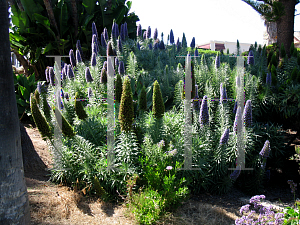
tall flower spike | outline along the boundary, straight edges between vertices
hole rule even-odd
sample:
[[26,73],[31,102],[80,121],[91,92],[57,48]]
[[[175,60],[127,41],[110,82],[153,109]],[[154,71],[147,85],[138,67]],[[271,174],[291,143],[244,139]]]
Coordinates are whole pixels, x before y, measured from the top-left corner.
[[176,45],[177,49],[177,51],[180,51],[181,47],[181,44],[178,37]]
[[199,56],[198,51],[199,50],[195,49],[194,54],[194,56]]
[[140,50],[140,46],[139,42],[137,42],[137,46],[138,50]]
[[98,34],[95,23],[94,21],[92,24],[92,35],[96,35],[97,39],[98,38]]
[[206,125],[210,124],[209,123],[209,115],[207,101],[207,96],[204,96],[202,100],[201,108],[200,109],[199,122],[201,126]]
[[250,65],[254,65],[254,55],[252,50],[250,50],[248,55],[247,64]]
[[53,67],[49,67],[49,80],[51,85],[54,86],[55,86],[55,76]]
[[105,27],[103,31],[103,35],[106,41],[109,39],[108,34],[107,28]]
[[266,80],[266,84],[269,86],[271,86],[272,81],[272,77],[270,71],[268,74],[267,72]]
[[224,84],[222,82],[220,85],[220,103],[226,102],[227,100],[226,101],[227,98],[226,87],[222,85]]
[[231,180],[234,180],[235,181],[239,176],[241,172],[241,167],[239,166],[237,166],[233,173],[230,175]]
[[92,82],[93,80],[92,76],[91,75],[89,67],[86,67],[85,74],[86,82]]
[[144,31],[143,36],[144,41],[145,40],[147,36],[147,31]]
[[73,50],[71,49],[69,52],[70,62],[72,66],[72,68],[75,68],[76,66],[76,60],[75,59]]
[[191,48],[195,48],[195,37],[193,37],[190,45]]
[[80,40],[77,40],[76,47],[77,50],[79,50],[81,56],[83,56],[83,54],[81,46]]
[[107,82],[107,73],[105,69],[106,68],[102,68],[101,73],[100,82],[106,84]]
[[148,26],[146,37],[148,39],[152,38],[151,37],[151,28],[152,27]]
[[[62,70],[62,77],[61,75],[62,80],[65,80],[67,75],[66,72],[65,65],[64,67]],[[66,65],[68,64],[64,64]]]
[[137,37],[142,37],[142,28],[140,23],[137,28]]
[[158,36],[158,31],[156,27],[153,35],[153,39],[156,40]]
[[220,139],[220,145],[226,144],[228,142],[229,136],[229,131],[230,131],[228,127],[224,132]]
[[149,45],[149,50],[152,50],[153,48],[151,43],[149,43],[148,47]]
[[120,32],[120,36],[122,41],[125,41],[125,35],[124,24],[121,24]]
[[221,56],[217,55],[215,61],[215,68],[219,68],[220,66],[220,57]]
[[170,44],[174,44],[174,36],[173,31],[171,28],[170,35]]
[[165,48],[164,42],[161,40],[159,43],[158,47],[162,50],[166,49]]
[[238,121],[241,120],[241,115],[242,117],[241,113],[242,115],[241,108],[239,105],[237,108],[234,124],[234,130],[236,134],[238,130],[238,123],[239,125]]
[[119,36],[119,30],[118,25],[119,24],[115,23],[114,34],[115,32],[115,37],[118,38]]
[[94,66],[96,66],[97,63],[96,58],[96,54],[94,53],[92,53],[91,61],[91,65]]
[[125,70],[124,63],[125,62],[121,61],[120,60],[118,70],[119,74],[123,76],[125,74]]
[[123,48],[122,50],[122,43],[119,35],[117,42],[117,46],[119,51],[122,52]]
[[67,75],[69,79],[73,79],[74,77],[73,69],[72,69],[71,65],[68,65],[67,68]]
[[80,52],[77,48],[76,53],[76,60],[77,64],[83,61],[82,60]]
[[125,21],[124,26],[124,30],[125,38],[129,36],[128,35],[127,23]]
[[98,47],[97,38],[95,34],[94,34],[92,38],[92,52],[96,54],[97,56],[98,51]]
[[104,61],[103,66],[103,67],[107,72],[107,61]]
[[119,66],[119,60],[117,56],[115,59],[115,67],[118,68]]
[[265,158],[269,157],[270,151],[271,151],[270,144],[269,140],[266,140],[262,149],[259,154],[260,154],[261,157]]
[[251,100],[247,100],[244,110],[243,116],[243,120],[245,125],[245,127],[251,127],[252,125],[252,109]]
[[159,45],[156,41],[154,44],[154,48],[153,46],[154,50],[156,50],[158,49],[158,45]]

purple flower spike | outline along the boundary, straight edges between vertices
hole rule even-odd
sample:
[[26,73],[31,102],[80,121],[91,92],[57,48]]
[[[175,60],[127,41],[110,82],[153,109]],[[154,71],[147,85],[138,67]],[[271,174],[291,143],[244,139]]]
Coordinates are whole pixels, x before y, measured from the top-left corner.
[[209,123],[209,115],[207,103],[207,96],[204,96],[202,100],[201,108],[200,109],[199,122],[201,126],[206,125],[210,124]]
[[72,66],[72,68],[76,67],[76,60],[75,59],[73,50],[71,49],[69,52],[70,62]]
[[53,67],[49,67],[49,80],[51,85],[54,86],[55,86],[55,79],[54,81],[55,77],[54,71]]
[[229,136],[229,131],[230,131],[228,127],[224,132],[222,136],[221,137],[220,141],[220,145],[226,144],[228,142]]
[[125,70],[124,63],[125,62],[121,61],[119,63],[118,71],[121,76],[123,76],[125,74]]
[[109,39],[108,36],[108,32],[106,26],[103,31],[103,35],[106,41]]
[[239,105],[237,108],[234,124],[234,130],[237,134],[238,128],[238,121],[241,120],[241,115],[242,117],[241,113],[242,115],[241,108]]
[[96,54],[94,53],[92,53],[91,64],[92,66],[96,66],[96,62],[97,64],[96,59]]
[[83,54],[81,46],[80,40],[77,40],[76,47],[77,50],[79,50],[81,56],[83,56]]
[[148,47],[149,45],[149,50],[152,50],[153,48],[151,43],[149,43]]
[[231,180],[235,181],[239,176],[241,172],[241,167],[239,166],[238,165],[232,174],[230,174],[230,176]]
[[272,81],[272,77],[270,71],[268,74],[267,72],[266,80],[266,84],[269,86],[271,86]]
[[147,31],[144,31],[143,35],[143,39],[146,39],[147,35]]
[[226,101],[227,97],[226,88],[225,85],[223,88],[223,83],[221,83],[220,86],[220,103],[226,102],[227,100]]
[[122,24],[120,30],[120,36],[122,41],[125,41],[125,29],[124,31],[125,27],[124,29],[124,24]]
[[92,90],[90,86],[88,89],[88,98],[91,98],[92,96]]
[[137,46],[138,50],[140,50],[140,46],[139,42],[137,42]]
[[83,61],[82,60],[80,52],[77,48],[76,53],[76,60],[77,64]]
[[103,67],[107,72],[107,61],[104,61],[103,66]]
[[67,71],[67,75],[69,79],[73,79],[74,77],[73,69],[72,69],[71,65],[66,66],[68,67]]
[[161,40],[159,43],[158,47],[162,50],[166,49],[165,48],[164,42]]
[[195,37],[193,37],[190,45],[191,48],[195,48]]
[[119,30],[118,25],[119,24],[115,23],[114,30],[114,35],[116,39],[117,39],[119,35]]
[[107,44],[104,36],[106,35],[103,33],[101,35],[101,46],[105,48],[106,49],[107,48]]
[[151,37],[151,28],[152,27],[148,26],[146,37],[148,39],[152,38]]
[[252,50],[250,50],[248,55],[247,64],[250,65],[254,65],[254,55]]
[[142,37],[142,28],[140,23],[137,28],[137,37]]
[[195,56],[199,56],[198,50],[196,49],[195,48],[194,55]]
[[159,45],[156,41],[154,44],[154,48],[153,46],[154,50],[156,50],[158,49],[158,45]]
[[93,80],[92,76],[91,75],[89,67],[86,67],[85,74],[86,82],[92,82]]
[[127,24],[125,21],[124,26],[124,31],[125,37],[128,37],[128,33]]
[[174,35],[172,30],[171,28],[170,35],[170,43],[173,44],[174,44]]
[[117,47],[120,52],[122,52],[122,43],[119,35],[117,42]]
[[94,34],[92,38],[92,52],[96,54],[97,56],[98,51],[98,47],[97,38],[95,34]]
[[217,55],[215,61],[215,68],[219,68],[220,66],[220,57],[221,56]]
[[92,35],[96,35],[97,39],[98,38],[98,34],[95,23],[94,21],[92,24]]
[[178,51],[180,51],[181,47],[181,44],[178,37],[176,44],[177,50]]
[[118,68],[119,66],[119,60],[117,56],[115,59],[115,67]]
[[265,158],[269,157],[270,151],[271,151],[270,144],[269,140],[266,140],[264,145],[262,149],[259,154],[260,154],[261,157]]
[[251,127],[252,125],[252,111],[251,100],[247,100],[244,110],[243,116],[243,120],[245,125],[245,127]]
[[158,31],[156,27],[153,35],[153,39],[156,40],[158,36]]
[[37,89],[40,95],[42,92],[42,85],[40,81],[38,81],[37,85]]

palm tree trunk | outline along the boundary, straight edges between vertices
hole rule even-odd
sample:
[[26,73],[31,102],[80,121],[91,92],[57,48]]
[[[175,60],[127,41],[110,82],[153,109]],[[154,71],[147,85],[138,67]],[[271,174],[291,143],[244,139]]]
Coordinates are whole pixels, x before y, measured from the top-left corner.
[[54,15],[53,9],[51,5],[51,0],[43,0],[44,2],[44,4],[46,8],[50,23],[53,27],[55,27],[56,30],[58,35],[57,39],[59,40],[60,34],[56,21]]
[[3,0],[0,0],[0,64],[0,103],[1,107],[0,114],[0,224],[30,224],[30,215],[28,198],[23,169],[20,129],[17,109],[17,105],[14,90],[14,85],[10,55],[9,28],[7,1]]
[[281,2],[284,7],[284,11],[285,11],[284,15],[277,21],[277,43],[280,50],[281,43],[283,43],[287,54],[290,56],[290,48],[292,41],[293,43],[294,35],[294,16],[295,10],[296,0],[279,0],[279,2]]

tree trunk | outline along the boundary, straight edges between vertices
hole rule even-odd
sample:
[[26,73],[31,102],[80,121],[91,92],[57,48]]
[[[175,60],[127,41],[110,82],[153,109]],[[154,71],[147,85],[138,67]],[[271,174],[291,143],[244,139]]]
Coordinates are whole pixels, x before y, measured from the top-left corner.
[[77,11],[77,7],[76,0],[71,0],[72,15],[74,27],[74,34],[76,38],[78,34],[78,20]]
[[46,8],[47,13],[49,18],[50,24],[54,27],[55,27],[56,30],[58,35],[57,37],[57,41],[61,40],[60,39],[60,33],[55,19],[53,9],[51,4],[51,0],[44,0],[44,4]]
[[277,43],[280,50],[280,48],[282,43],[283,43],[287,54],[290,56],[290,47],[293,41],[294,37],[294,16],[295,10],[296,0],[279,0],[279,2],[281,2],[284,7],[284,15],[277,21]]
[[10,55],[9,29],[8,10],[7,1],[1,0],[0,3],[0,60],[0,103],[1,107],[0,114],[0,224],[30,224],[30,217],[29,204],[23,169],[20,131],[16,100],[14,90],[14,85]]
[[13,52],[15,53],[17,59],[23,67],[25,72],[26,77],[30,76],[31,75],[30,70],[30,63],[25,58],[23,55],[19,54],[18,50],[14,49],[13,48]]

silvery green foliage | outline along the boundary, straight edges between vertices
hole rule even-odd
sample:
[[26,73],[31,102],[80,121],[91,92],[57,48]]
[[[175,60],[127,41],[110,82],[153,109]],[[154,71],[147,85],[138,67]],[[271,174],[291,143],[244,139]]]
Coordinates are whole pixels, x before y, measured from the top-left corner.
[[151,28],[152,27],[148,26],[146,37],[148,39],[152,38],[151,37]]
[[156,40],[158,36],[158,31],[156,27],[153,35],[153,39]]
[[49,67],[49,80],[51,85],[54,86],[55,86],[55,82],[54,78],[55,76],[53,67]]
[[76,66],[76,62],[73,50],[71,49],[69,52],[70,62],[72,66],[72,68],[75,68]]
[[142,37],[142,28],[140,23],[137,28],[137,37]]
[[91,59],[91,64],[92,66],[96,66],[97,62],[96,61],[96,55],[93,51]]
[[215,68],[219,68],[220,66],[220,57],[218,54],[215,59]]
[[207,101],[207,96],[205,95],[202,100],[201,108],[200,109],[199,122],[201,126],[206,125],[210,124],[209,123],[209,115]]
[[77,64],[83,61],[82,60],[80,52],[77,48],[76,53],[76,60]]
[[229,130],[230,132],[229,128],[227,128],[222,135],[220,139],[220,145],[227,144],[229,137]]
[[124,75],[125,74],[125,70],[124,63],[123,61],[120,61],[118,69],[118,71],[120,75]]
[[272,77],[270,71],[268,74],[267,72],[266,80],[266,84],[269,86],[271,86],[272,81]]
[[89,67],[86,67],[85,74],[86,82],[92,82],[93,80],[92,76],[91,75]]
[[69,79],[73,79],[74,77],[74,73],[72,68],[71,65],[67,65],[67,75]]
[[81,46],[80,40],[77,40],[76,47],[77,50],[79,50],[81,56],[83,56],[83,54]]
[[266,140],[262,149],[259,154],[260,154],[261,157],[265,158],[269,157],[270,151],[271,151],[270,144],[269,140]]
[[252,125],[252,109],[251,100],[247,100],[244,110],[243,115],[243,120],[245,127],[251,127]]
[[190,45],[191,48],[195,48],[195,37],[193,37]]
[[174,44],[174,36],[173,31],[171,28],[170,35],[170,43],[173,44]]
[[247,62],[248,65],[254,65],[254,55],[252,50],[250,50],[248,55]]

